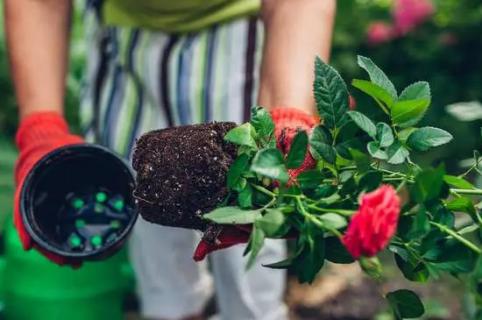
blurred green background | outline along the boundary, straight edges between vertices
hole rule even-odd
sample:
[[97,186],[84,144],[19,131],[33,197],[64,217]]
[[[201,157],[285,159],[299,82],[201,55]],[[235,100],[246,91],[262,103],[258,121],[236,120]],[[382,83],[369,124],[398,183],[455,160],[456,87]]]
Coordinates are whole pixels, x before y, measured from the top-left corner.
[[[348,82],[355,78],[366,77],[356,65],[356,54],[370,56],[389,76],[400,89],[415,81],[425,80],[431,83],[433,96],[433,105],[423,122],[435,124],[452,132],[456,138],[463,137],[463,143],[453,143],[431,154],[429,160],[434,159],[446,160],[451,169],[456,169],[457,161],[464,157],[469,157],[474,148],[480,147],[479,130],[481,120],[468,123],[458,122],[444,111],[446,105],[463,101],[482,101],[482,5],[480,0],[433,0],[436,9],[433,16],[408,34],[378,45],[370,45],[367,41],[367,30],[374,21],[384,21],[390,24],[392,0],[338,0],[338,9],[331,62]],[[73,23],[70,68],[67,84],[66,110],[68,119],[74,130],[78,130],[77,109],[85,60],[82,29],[82,1],[78,1]],[[3,29],[0,33],[0,139],[12,140],[17,122],[15,100],[9,72]],[[371,108],[373,103],[365,99],[352,88],[352,93],[357,99],[359,108]]]
[[[415,81],[424,80],[431,84],[433,100],[432,106],[424,119],[424,124],[431,124],[445,129],[454,134],[456,143],[452,143],[427,154],[422,160],[426,163],[445,162],[449,171],[455,173],[463,170],[460,164],[463,159],[470,158],[474,149],[482,150],[480,131],[482,123],[482,106],[474,104],[479,116],[469,122],[461,122],[446,112],[446,106],[455,103],[482,100],[482,0],[434,0],[435,12],[429,19],[406,34],[379,44],[370,44],[367,40],[367,31],[374,22],[383,21],[388,24],[392,23],[392,10],[393,0],[339,0],[331,63],[336,67],[348,83],[354,78],[366,78],[366,75],[356,66],[356,54],[370,57],[386,72],[399,89]],[[17,123],[15,99],[9,72],[2,21],[0,25],[0,229],[6,215],[12,211],[13,184],[13,168],[16,155],[13,139]],[[83,41],[82,18],[82,2],[78,0],[73,20],[70,66],[67,84],[66,113],[69,122],[74,131],[79,131],[77,111],[82,84],[86,48]],[[357,107],[376,112],[375,104],[351,88],[351,92],[357,100]]]

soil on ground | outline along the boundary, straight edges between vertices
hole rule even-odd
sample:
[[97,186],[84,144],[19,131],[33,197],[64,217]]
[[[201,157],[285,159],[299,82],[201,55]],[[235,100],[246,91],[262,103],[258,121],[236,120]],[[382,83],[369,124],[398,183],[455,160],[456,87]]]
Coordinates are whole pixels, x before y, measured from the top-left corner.
[[236,146],[223,140],[225,135],[230,129],[235,128],[235,123],[229,122],[212,123],[175,127],[150,132],[142,136],[137,142],[133,159],[133,167],[137,172],[137,184],[134,194],[138,204],[139,212],[145,220],[161,225],[203,230],[207,228],[207,222],[202,219],[202,215],[212,210],[227,197],[226,175],[229,168],[236,156]]

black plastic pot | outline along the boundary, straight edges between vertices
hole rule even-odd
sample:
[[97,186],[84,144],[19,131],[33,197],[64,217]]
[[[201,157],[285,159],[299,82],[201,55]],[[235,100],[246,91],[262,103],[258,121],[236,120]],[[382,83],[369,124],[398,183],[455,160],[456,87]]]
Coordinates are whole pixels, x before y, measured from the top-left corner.
[[77,260],[98,260],[106,258],[120,249],[136,220],[137,212],[132,194],[134,187],[134,177],[127,163],[106,148],[92,144],[80,144],[63,147],[47,154],[36,164],[27,177],[21,191],[20,209],[26,229],[34,242],[43,249],[61,256]]

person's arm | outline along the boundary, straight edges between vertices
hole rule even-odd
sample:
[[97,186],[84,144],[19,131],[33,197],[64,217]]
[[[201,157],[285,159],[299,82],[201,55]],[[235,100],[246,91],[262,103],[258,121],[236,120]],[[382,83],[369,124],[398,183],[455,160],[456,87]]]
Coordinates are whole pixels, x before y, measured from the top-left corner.
[[262,17],[265,27],[265,42],[261,70],[260,90],[258,104],[269,109],[276,107],[293,107],[301,109],[311,114],[315,113],[315,105],[312,86],[314,75],[314,66],[315,56],[320,56],[322,60],[327,61],[330,53],[332,33],[336,8],[336,0],[263,0],[262,9]]
[[71,7],[71,0],[4,0],[5,24],[8,50],[11,67],[11,72],[14,82],[20,117],[23,118],[28,115],[40,111],[53,111],[62,114],[63,110],[66,72],[67,70]]
[[6,27],[7,43],[11,67],[11,72],[15,86],[20,118],[15,140],[19,153],[15,168],[16,189],[14,203],[14,223],[24,249],[38,248],[39,252],[57,264],[79,266],[80,261],[55,254],[38,246],[27,230],[21,211],[20,202],[22,187],[28,174],[39,160],[49,152],[67,145],[83,143],[83,139],[69,132],[68,125],[63,117],[63,109],[66,73],[67,69],[71,5],[71,0],[4,0],[5,23]]

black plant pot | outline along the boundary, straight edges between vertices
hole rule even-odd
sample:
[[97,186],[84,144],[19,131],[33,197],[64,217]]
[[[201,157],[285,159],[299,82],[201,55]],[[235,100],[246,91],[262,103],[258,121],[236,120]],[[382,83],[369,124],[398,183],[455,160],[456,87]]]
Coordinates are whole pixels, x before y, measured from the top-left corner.
[[64,147],[47,154],[36,164],[27,177],[21,191],[20,211],[27,231],[33,240],[40,248],[58,255],[79,261],[104,259],[118,251],[125,241],[137,218],[137,212],[132,194],[134,187],[134,180],[132,172],[124,161],[106,148],[92,144],[78,144]]

